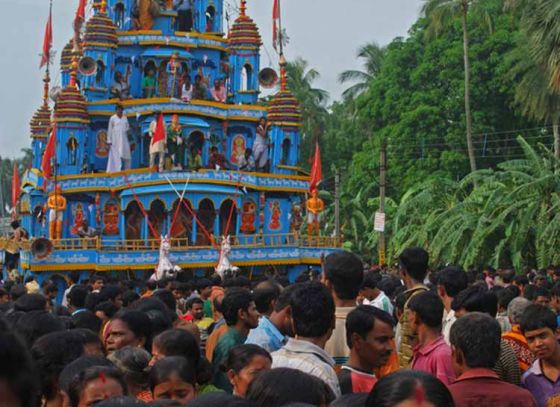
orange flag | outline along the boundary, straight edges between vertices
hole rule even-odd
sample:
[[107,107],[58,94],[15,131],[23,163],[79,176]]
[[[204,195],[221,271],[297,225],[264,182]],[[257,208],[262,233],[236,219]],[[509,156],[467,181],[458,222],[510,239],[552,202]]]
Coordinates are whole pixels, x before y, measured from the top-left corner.
[[310,183],[310,191],[317,189],[318,185],[322,180],[323,175],[322,174],[322,167],[321,163],[320,150],[318,141],[316,141],[314,159],[313,157],[313,162],[311,170]]

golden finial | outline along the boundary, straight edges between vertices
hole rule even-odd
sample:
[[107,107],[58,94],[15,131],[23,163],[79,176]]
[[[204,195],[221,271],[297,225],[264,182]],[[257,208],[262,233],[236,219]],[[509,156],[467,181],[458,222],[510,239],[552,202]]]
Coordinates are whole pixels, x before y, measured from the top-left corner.
[[78,62],[78,58],[77,53],[74,53],[72,60],[70,75],[70,81],[69,85],[74,87],[77,88],[77,78]]
[[240,9],[240,14],[241,16],[245,16],[246,14],[246,0],[241,0]]
[[280,77],[281,91],[286,91],[287,89],[287,83],[286,66],[287,62],[283,54],[282,55],[281,53],[279,62],[280,68]]
[[102,13],[106,13],[107,2],[106,0],[102,0],[101,3],[100,8],[100,12]]

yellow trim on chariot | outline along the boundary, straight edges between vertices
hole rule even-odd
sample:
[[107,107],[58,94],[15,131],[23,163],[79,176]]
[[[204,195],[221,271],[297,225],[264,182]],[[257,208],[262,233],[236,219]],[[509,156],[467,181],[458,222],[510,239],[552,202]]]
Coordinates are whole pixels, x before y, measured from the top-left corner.
[[117,32],[117,36],[122,37],[132,36],[143,35],[163,35],[162,30],[132,30],[130,31],[125,31]]

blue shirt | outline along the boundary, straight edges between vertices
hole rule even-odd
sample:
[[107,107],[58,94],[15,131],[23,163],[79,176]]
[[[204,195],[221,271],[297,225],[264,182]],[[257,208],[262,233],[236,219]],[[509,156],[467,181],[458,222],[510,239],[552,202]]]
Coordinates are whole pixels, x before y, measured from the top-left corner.
[[531,392],[539,407],[555,406],[560,405],[560,378],[556,380],[556,382],[551,381],[544,373],[542,369],[540,360],[537,359],[529,369],[525,373],[522,378],[521,383],[522,386]]
[[276,326],[265,316],[260,318],[258,327],[251,330],[245,343],[248,344],[254,344],[259,346],[271,353],[281,348],[286,343],[288,338],[280,332]]

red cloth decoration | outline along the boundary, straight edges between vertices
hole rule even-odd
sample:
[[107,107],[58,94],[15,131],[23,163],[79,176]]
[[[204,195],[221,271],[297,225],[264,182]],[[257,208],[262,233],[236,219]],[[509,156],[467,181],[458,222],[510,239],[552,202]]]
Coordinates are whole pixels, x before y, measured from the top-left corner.
[[56,126],[52,131],[47,143],[42,160],[41,164],[41,168],[43,173],[43,177],[47,180],[51,177],[52,166],[51,161],[55,156],[56,152]]
[[15,208],[19,199],[20,187],[20,179],[18,169],[16,162],[14,162],[13,167],[12,191],[12,207]]
[[272,15],[273,23],[273,46],[276,51],[278,47],[279,37],[279,32],[278,28],[280,16],[280,9],[279,0],[274,0],[273,9],[273,17]]
[[43,45],[42,56],[41,60],[40,67],[41,68],[49,62],[53,38],[52,25],[52,12],[50,12],[48,20],[46,25]]
[[79,4],[76,13],[75,20],[75,24],[79,22],[81,22],[85,20],[85,13],[87,0],[79,0]]
[[319,184],[322,180],[323,175],[322,174],[322,167],[321,163],[320,150],[318,140],[315,146],[315,153],[313,158],[313,162],[311,170],[310,183],[310,192],[317,188]]
[[163,113],[160,113],[157,120],[156,127],[151,143],[153,145],[158,142],[161,141],[165,140],[165,126],[163,118]]

